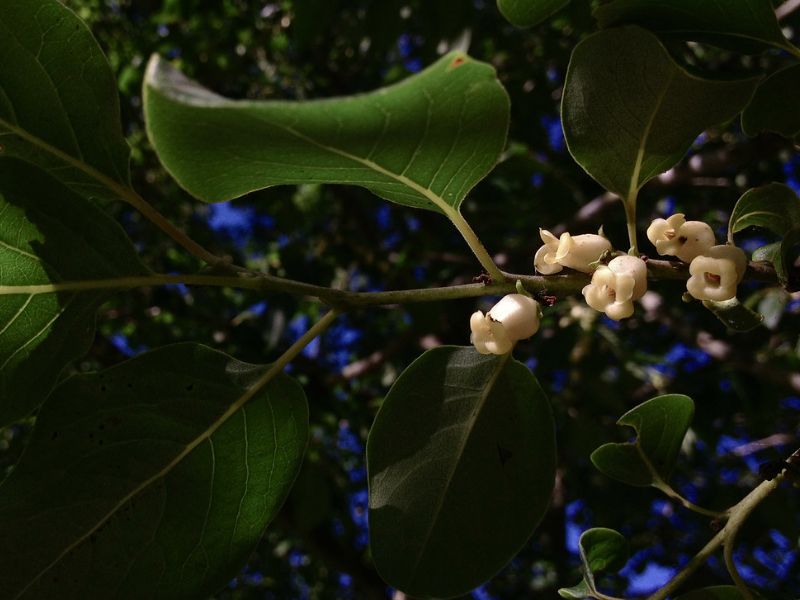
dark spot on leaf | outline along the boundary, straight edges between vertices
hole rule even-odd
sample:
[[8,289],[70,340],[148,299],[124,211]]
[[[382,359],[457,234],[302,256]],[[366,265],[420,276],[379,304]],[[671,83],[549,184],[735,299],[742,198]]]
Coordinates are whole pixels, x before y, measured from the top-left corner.
[[91,431],[88,435],[89,439],[93,439],[94,437],[94,435]]
[[101,423],[98,427],[99,430],[103,430],[105,429],[105,425]]
[[497,447],[498,454],[501,466],[505,466],[506,463],[512,458],[513,454],[510,450],[504,448],[498,444]]
[[58,431],[54,431],[51,436],[51,441],[53,441],[57,439],[59,435],[59,433]]
[[101,385],[100,390],[101,392],[105,392],[107,391],[107,387],[105,385]]
[[185,388],[187,392],[191,392],[192,391],[194,387],[194,383],[190,383],[190,384],[185,387],[187,388]]
[[97,535],[96,534],[92,534],[89,539],[91,543],[95,543],[97,539]]
[[465,58],[462,56],[458,56],[451,62],[450,67],[453,68],[459,67],[465,63]]
[[100,439],[99,441],[98,439],[98,444],[102,446],[104,444],[104,440]]

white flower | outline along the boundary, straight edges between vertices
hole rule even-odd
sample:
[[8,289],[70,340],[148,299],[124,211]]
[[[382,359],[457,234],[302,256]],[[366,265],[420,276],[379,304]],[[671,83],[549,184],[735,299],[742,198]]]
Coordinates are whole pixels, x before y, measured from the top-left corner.
[[647,289],[647,269],[643,259],[634,256],[624,255],[612,259],[607,266],[599,266],[593,275],[591,283],[583,288],[582,292],[588,305],[596,310],[603,312],[610,318],[614,320],[630,317],[634,312],[633,301],[642,297]]
[[714,232],[708,224],[700,221],[686,221],[683,214],[677,213],[666,219],[654,219],[647,230],[647,238],[655,245],[657,252],[661,255],[672,255],[687,263],[716,244]]
[[687,289],[690,295],[699,300],[725,301],[735,297],[738,284],[743,278],[747,265],[747,259],[745,254],[741,249],[731,245],[718,245],[712,247],[692,260],[689,270],[691,276],[687,281]]
[[583,234],[572,237],[567,231],[557,238],[549,231],[540,229],[540,235],[544,244],[536,253],[534,260],[535,267],[538,272],[547,275],[556,273],[566,267],[586,273],[592,272],[594,267],[593,263],[597,262],[604,253],[611,250],[611,243],[603,235]]
[[538,303],[531,297],[521,294],[510,294],[503,297],[485,316],[480,310],[473,313],[470,319],[470,325],[472,333],[471,340],[480,354],[505,354],[511,351],[515,342],[530,337],[539,329],[540,321],[540,308]]

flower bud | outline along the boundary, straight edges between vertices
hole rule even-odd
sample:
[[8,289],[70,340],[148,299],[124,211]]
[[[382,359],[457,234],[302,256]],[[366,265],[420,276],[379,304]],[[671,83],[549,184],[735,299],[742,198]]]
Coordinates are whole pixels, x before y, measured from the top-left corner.
[[725,301],[735,297],[738,283],[743,279],[747,265],[747,259],[745,253],[741,249],[731,245],[718,245],[712,247],[702,254],[694,258],[689,266],[690,277],[687,281],[687,289],[690,295],[699,300]]
[[687,263],[692,261],[696,257],[715,245],[716,241],[713,231],[709,225],[700,221],[686,221],[683,214],[677,213],[666,219],[655,219],[647,229],[647,238],[655,245],[657,252],[661,255],[672,255]]
[[563,233],[558,239],[548,231],[539,229],[542,240],[545,244],[537,251],[534,261],[537,271],[543,274],[552,274],[558,272],[565,266],[581,272],[588,273],[594,270],[593,263],[597,262],[604,253],[611,250],[611,244],[604,236],[593,234],[584,234],[572,236],[567,232]]
[[607,266],[601,266],[594,272],[591,283],[583,288],[582,292],[588,305],[596,310],[603,312],[610,318],[614,320],[630,317],[634,312],[633,301],[642,297],[647,289],[647,269],[643,259],[634,256],[624,255],[612,259]]
[[480,310],[473,313],[470,319],[471,334],[471,340],[480,354],[505,354],[511,351],[515,342],[530,337],[539,329],[540,321],[540,306],[532,297],[520,294],[510,294],[503,297],[485,316]]

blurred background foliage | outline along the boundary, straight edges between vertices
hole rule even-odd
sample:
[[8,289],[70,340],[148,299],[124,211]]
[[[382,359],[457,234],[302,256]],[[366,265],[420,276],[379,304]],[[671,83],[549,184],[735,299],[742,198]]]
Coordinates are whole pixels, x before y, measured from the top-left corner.
[[[601,224],[617,248],[627,247],[623,209],[582,172],[566,151],[558,115],[561,87],[572,47],[594,29],[590,2],[577,0],[540,27],[523,31],[506,24],[490,0],[219,0],[66,0],[92,28],[118,77],[125,131],[133,150],[134,187],[205,247],[240,264],[290,278],[363,291],[469,283],[480,271],[464,242],[443,217],[384,203],[360,188],[309,185],[269,189],[229,203],[205,205],[189,197],[161,169],[143,130],[140,90],[144,66],[151,52],[160,52],[210,89],[234,98],[307,99],[364,92],[403,79],[455,47],[494,65],[513,102],[509,149],[499,167],[469,196],[462,210],[502,269],[530,274],[540,228],[577,233],[595,232]],[[714,534],[708,522],[650,489],[628,488],[599,474],[588,461],[591,451],[606,441],[624,441],[633,434],[613,425],[633,405],[660,393],[680,392],[694,397],[698,410],[676,471],[675,486],[692,501],[717,510],[731,505],[758,483],[758,464],[785,457],[800,444],[800,295],[752,286],[750,301],[767,315],[765,326],[747,334],[732,335],[698,303],[684,304],[679,283],[655,283],[632,319],[617,323],[588,310],[577,298],[561,298],[546,312],[543,329],[514,353],[536,373],[550,397],[557,418],[560,468],[551,510],[524,550],[494,579],[471,594],[472,599],[554,597],[556,588],[579,580],[577,542],[580,531],[593,525],[617,528],[630,540],[634,556],[620,575],[605,581],[607,592],[631,596],[656,590]],[[311,408],[312,436],[303,471],[286,506],[243,571],[217,598],[384,598],[392,596],[369,564],[364,443],[372,419],[392,380],[424,349],[440,344],[468,344],[468,314],[492,303],[487,299],[355,311],[342,318],[289,367],[306,389]],[[320,312],[318,304],[286,295],[259,296],[251,292],[174,286],[122,294],[100,311],[98,342],[76,370],[90,370],[114,364],[147,349],[182,340],[196,340],[250,362],[269,362],[301,334]],[[745,188],[783,180],[800,192],[800,160],[795,148],[776,136],[744,137],[737,122],[699,137],[689,155],[676,168],[645,186],[640,198],[640,233],[643,251],[655,253],[642,235],[651,218],[679,212],[710,222],[722,240],[730,209]],[[737,558],[745,578],[777,599],[799,596],[800,493],[786,485],[753,518],[741,535]],[[202,266],[139,216],[122,205],[111,207],[153,270],[190,273]],[[691,68],[724,77],[775,70],[787,61],[779,52],[746,58],[706,46],[670,44],[671,51]],[[22,451],[28,427],[5,429],[0,467],[8,469]],[[719,556],[690,580],[695,587],[728,581]],[[756,231],[736,239],[748,251],[766,243]],[[781,21],[790,35],[800,30],[800,10]]]

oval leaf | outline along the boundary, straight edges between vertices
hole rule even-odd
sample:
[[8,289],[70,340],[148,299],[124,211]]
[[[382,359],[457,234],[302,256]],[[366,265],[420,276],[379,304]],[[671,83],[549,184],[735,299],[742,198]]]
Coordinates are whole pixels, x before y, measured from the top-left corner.
[[301,387],[286,376],[280,374],[241,409],[231,411],[266,368],[242,363],[197,344],[181,344],[152,351],[104,372],[73,377],[57,388],[40,412],[33,435],[17,467],[0,487],[0,543],[15,550],[4,557],[0,585],[4,598],[202,598],[210,595],[237,574],[287,495],[300,466],[307,439],[307,405]]
[[109,291],[89,290],[56,293],[54,286],[65,281],[117,278],[147,273],[122,228],[102,211],[40,170],[15,159],[0,159],[0,328],[0,425],[23,418],[43,402],[65,365],[87,351],[94,337],[95,310],[109,297]]
[[757,80],[717,81],[700,78],[690,74],[677,64],[654,35],[635,26],[596,33],[575,46],[567,72],[562,107],[562,117],[567,145],[573,157],[600,184],[625,199],[632,199],[645,182],[675,165],[683,156],[699,134],[710,126],[733,118],[748,102]]
[[377,570],[389,584],[415,597],[450,597],[465,593],[496,573],[525,544],[546,510],[553,487],[555,471],[554,425],[549,403],[534,376],[526,367],[507,356],[479,355],[473,348],[441,347],[421,355],[395,382],[378,414],[369,437],[367,451],[370,495],[369,515],[371,548]]
[[737,332],[745,332],[750,331],[761,325],[764,316],[755,312],[740,303],[736,297],[731,299],[723,301],[703,301],[703,305],[709,310],[724,324],[730,329]]
[[742,114],[742,126],[745,132],[751,136],[763,131],[774,132],[788,138],[800,141],[800,113],[797,109],[797,99],[800,95],[800,65],[793,65],[771,75],[757,87],[752,100]]
[[644,402],[626,413],[618,420],[617,424],[631,426],[637,433],[636,442],[620,444],[605,444],[592,453],[591,459],[596,468],[608,476],[630,485],[641,486],[652,485],[659,479],[667,481],[673,469],[684,437],[691,423],[694,412],[694,402],[687,395],[671,394],[656,397]]
[[197,85],[156,55],[150,60],[145,81],[145,115],[150,139],[168,171],[193,195],[208,202],[224,201],[263,188],[281,184],[330,183],[361,185],[379,196],[404,205],[444,212],[456,210],[469,190],[492,169],[504,148],[509,115],[509,101],[491,66],[475,61],[459,51],[445,56],[429,68],[399,84],[372,93],[343,98],[302,102],[278,101],[234,101],[223,98]]
[[69,9],[57,0],[13,0],[0,3],[0,106],[0,155],[16,157],[38,166],[56,176],[72,189],[85,196],[118,197],[118,193],[109,188],[129,187],[129,148],[122,134],[117,86],[109,64],[87,26]]
[[781,183],[772,183],[767,185],[747,190],[738,200],[731,214],[729,221],[729,233],[733,234],[752,226],[765,228],[782,237],[791,229],[800,225],[800,199],[794,191],[786,185]]
[[785,48],[792,46],[784,37],[771,4],[768,0],[727,0],[723,2],[696,0],[617,0],[597,8],[594,14],[602,28],[627,24],[636,24],[652,30],[681,37],[719,45],[746,53],[763,51],[770,46]]
[[497,0],[498,7],[502,15],[512,24],[518,27],[530,27],[539,24],[568,4],[570,0]]

